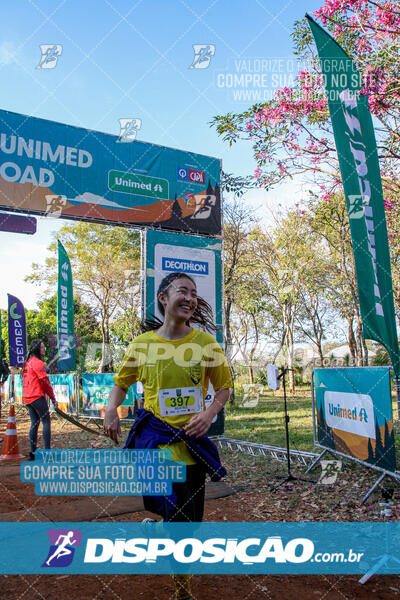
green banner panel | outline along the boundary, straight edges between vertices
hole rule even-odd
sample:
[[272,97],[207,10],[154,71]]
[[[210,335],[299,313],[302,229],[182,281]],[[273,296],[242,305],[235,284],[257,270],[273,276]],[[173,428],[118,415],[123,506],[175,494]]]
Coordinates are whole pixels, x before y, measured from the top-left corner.
[[[68,373],[66,374],[49,374],[49,379],[53,389],[56,398],[57,406],[61,411],[70,414],[76,414],[76,404],[75,381],[75,373]],[[50,402],[49,407],[52,411],[52,405]]]
[[[103,418],[104,416],[111,390],[114,385],[113,377],[116,373],[104,373],[102,374],[84,374],[81,376],[82,398],[82,408],[81,412],[82,416],[86,416],[99,418]],[[130,387],[123,403],[118,409],[118,413],[121,419],[133,419],[135,415],[137,402],[140,395],[137,389],[137,383]]]
[[396,471],[396,460],[390,384],[390,369],[387,367],[333,368],[314,370],[314,383],[317,418],[317,442],[323,447],[332,449],[375,466],[392,472]]

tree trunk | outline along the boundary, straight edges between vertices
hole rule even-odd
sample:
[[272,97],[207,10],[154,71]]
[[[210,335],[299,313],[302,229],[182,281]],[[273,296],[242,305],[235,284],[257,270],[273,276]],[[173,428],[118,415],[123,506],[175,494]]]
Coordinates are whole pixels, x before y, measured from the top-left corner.
[[259,338],[257,322],[254,313],[251,313],[251,315],[255,332],[255,339],[249,354],[250,363],[249,364],[250,383],[254,385],[254,372],[253,363],[254,355],[256,351],[258,344]]
[[286,345],[288,366],[289,372],[289,391],[294,394],[295,387],[294,368],[294,351],[293,334],[294,318],[295,310],[294,306],[289,306],[285,303],[283,311],[283,315],[285,328],[285,339]]
[[318,300],[313,308],[312,323],[315,337],[315,341],[320,360],[322,366],[324,357],[323,356],[322,345],[323,331],[323,327],[321,319],[318,314]]
[[317,349],[318,353],[321,363],[322,366],[323,364],[324,357],[323,354],[321,340],[318,340],[317,343]]
[[357,365],[359,366],[363,366],[363,356],[362,333],[362,323],[361,318],[359,314],[357,314],[356,317],[356,336],[355,334],[357,353]]
[[102,337],[102,353],[100,367],[100,373],[114,372],[113,364],[113,360],[111,352],[110,339],[110,335],[109,330],[108,321],[104,318],[101,325]]
[[229,298],[226,303],[225,310],[225,338],[226,342],[225,353],[229,365],[231,364],[232,348],[233,344],[231,328],[230,323],[230,317],[232,304],[232,300]]
[[282,337],[280,343],[280,344],[274,355],[272,359],[272,364],[275,365],[277,358],[281,350],[284,345],[286,333],[285,328],[282,333]]
[[347,317],[348,325],[348,342],[350,354],[351,361],[351,365],[354,366],[356,365],[356,344],[353,329],[353,317]]
[[287,336],[287,354],[288,358],[289,380],[289,391],[294,394],[295,388],[294,365],[294,353],[293,334],[292,330]]
[[251,384],[254,384],[254,373],[253,369],[252,364],[249,364],[248,367],[248,369],[250,381]]
[[362,338],[363,356],[363,366],[368,366],[369,362],[368,350],[365,339],[363,338]]

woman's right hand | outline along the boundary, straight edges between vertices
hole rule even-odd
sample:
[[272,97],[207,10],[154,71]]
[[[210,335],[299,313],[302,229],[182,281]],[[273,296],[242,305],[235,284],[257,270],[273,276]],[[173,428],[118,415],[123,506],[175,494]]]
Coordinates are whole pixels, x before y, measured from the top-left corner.
[[104,417],[104,422],[103,426],[104,434],[114,441],[119,446],[119,437],[121,437],[120,419],[116,408],[107,407]]

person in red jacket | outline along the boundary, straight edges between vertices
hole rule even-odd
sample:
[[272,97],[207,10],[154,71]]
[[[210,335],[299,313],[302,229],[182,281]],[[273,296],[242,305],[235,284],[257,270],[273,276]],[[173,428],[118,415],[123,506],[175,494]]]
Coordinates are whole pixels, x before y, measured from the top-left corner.
[[54,403],[56,402],[55,395],[49,380],[43,360],[46,349],[44,343],[37,339],[32,341],[23,368],[23,399],[24,403],[27,407],[31,421],[31,427],[29,433],[30,449],[31,449],[28,460],[34,460],[35,453],[37,446],[37,438],[40,421],[42,421],[43,428],[44,448],[50,449],[51,438],[50,417],[49,409],[45,395],[48,395]]

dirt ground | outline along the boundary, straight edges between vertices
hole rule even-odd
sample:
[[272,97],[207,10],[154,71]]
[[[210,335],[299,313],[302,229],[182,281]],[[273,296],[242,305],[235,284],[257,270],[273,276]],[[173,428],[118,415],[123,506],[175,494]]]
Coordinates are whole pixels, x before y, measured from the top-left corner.
[[[228,471],[226,482],[238,490],[234,495],[206,501],[205,521],[382,521],[379,490],[371,496],[365,506],[361,505],[361,498],[377,478],[377,474],[352,464],[343,469],[332,486],[299,481],[271,493],[270,486],[286,474],[285,465],[271,459],[257,458],[222,449],[221,456]],[[194,600],[298,600],[308,598],[319,600],[366,600],[371,598],[385,600],[400,597],[400,576],[373,576],[364,586],[358,583],[359,576],[325,576],[213,575],[196,575],[191,579]],[[56,575],[18,575],[0,576],[0,597],[9,600],[130,600],[134,598],[141,600],[170,600],[174,598],[172,581],[169,575],[147,575],[116,576]],[[57,514],[56,505],[69,506],[74,502],[77,509],[82,498],[43,497],[34,495],[34,485],[19,482],[19,461],[0,461],[0,520],[25,521],[43,520],[43,514]],[[63,425],[60,421],[52,420],[52,446],[62,448],[111,447],[111,443],[103,438],[84,433],[69,424]],[[149,515],[138,505],[134,511],[112,514],[102,510],[80,520],[117,521],[139,521]],[[29,421],[23,409],[17,416],[17,426],[20,450],[24,455],[28,453],[27,434]],[[400,515],[400,506],[397,493],[392,518],[398,522]],[[0,438],[7,424],[4,409],[0,427]],[[320,472],[317,468],[311,478],[318,480]],[[301,475],[303,468],[294,469],[294,474]]]

